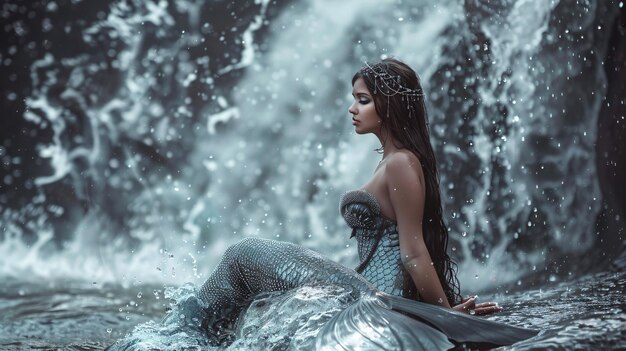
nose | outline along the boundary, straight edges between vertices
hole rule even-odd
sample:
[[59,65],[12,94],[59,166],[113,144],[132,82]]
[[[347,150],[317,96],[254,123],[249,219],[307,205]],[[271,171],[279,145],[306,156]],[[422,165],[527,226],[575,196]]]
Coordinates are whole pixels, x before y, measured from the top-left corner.
[[357,115],[358,113],[358,109],[357,111],[355,104],[356,106],[356,102],[355,102],[349,107],[348,111],[353,115]]

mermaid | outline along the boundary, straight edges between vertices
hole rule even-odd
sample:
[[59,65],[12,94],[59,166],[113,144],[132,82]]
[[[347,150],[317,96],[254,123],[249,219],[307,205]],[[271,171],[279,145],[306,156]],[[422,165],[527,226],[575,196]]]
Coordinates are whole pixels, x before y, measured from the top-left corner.
[[447,253],[448,233],[442,218],[442,210],[436,161],[429,135],[429,126],[423,91],[417,74],[406,64],[394,58],[387,58],[375,64],[366,63],[352,78],[354,103],[348,108],[357,134],[375,133],[381,143],[382,157],[371,179],[360,188],[342,194],[339,204],[339,211],[352,230],[351,238],[356,238],[360,263],[353,269],[341,265],[311,250],[291,243],[258,238],[246,238],[228,248],[213,272],[199,290],[198,297],[205,304],[202,325],[213,345],[228,345],[234,341],[237,320],[254,299],[262,294],[288,291],[308,284],[329,284],[343,287],[350,292],[350,305],[329,319],[317,334],[315,344],[317,349],[445,350],[461,345],[476,347],[491,347],[511,344],[536,335],[536,331],[498,323],[477,317],[501,311],[497,303],[476,303],[476,296],[461,299],[456,265]]

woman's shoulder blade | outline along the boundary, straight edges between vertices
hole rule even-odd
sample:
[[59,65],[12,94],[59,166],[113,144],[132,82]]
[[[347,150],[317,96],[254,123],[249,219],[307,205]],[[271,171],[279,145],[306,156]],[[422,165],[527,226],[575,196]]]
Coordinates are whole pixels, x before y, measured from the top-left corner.
[[419,159],[416,155],[409,151],[399,151],[391,156],[385,168],[385,172],[388,179],[390,177],[397,178],[413,178],[417,177],[421,182],[423,179],[423,173],[421,164]]

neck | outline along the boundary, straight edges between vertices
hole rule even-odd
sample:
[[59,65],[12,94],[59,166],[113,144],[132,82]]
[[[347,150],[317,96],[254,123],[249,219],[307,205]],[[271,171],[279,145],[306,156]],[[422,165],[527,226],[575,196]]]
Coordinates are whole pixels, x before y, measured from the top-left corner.
[[383,147],[383,155],[382,159],[384,159],[391,154],[396,152],[401,148],[396,146],[401,144],[396,141],[386,129],[382,129],[380,133],[375,133]]

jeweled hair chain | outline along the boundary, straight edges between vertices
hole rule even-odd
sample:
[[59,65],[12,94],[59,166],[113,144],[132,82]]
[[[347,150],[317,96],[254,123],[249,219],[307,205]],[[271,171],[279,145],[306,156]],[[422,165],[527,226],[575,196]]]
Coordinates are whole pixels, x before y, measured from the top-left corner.
[[[362,70],[363,74],[369,75],[370,71],[374,78],[374,95],[379,91],[387,97],[387,117],[389,117],[389,98],[398,94],[402,94],[402,101],[407,101],[407,109],[409,112],[409,118],[411,118],[413,112],[411,108],[412,102],[417,102],[418,97],[423,97],[425,93],[421,90],[409,88],[401,84],[401,77],[398,75],[394,77],[385,71],[381,67],[378,71],[367,62],[365,62],[365,66]],[[377,85],[379,81],[384,85],[383,89]]]

